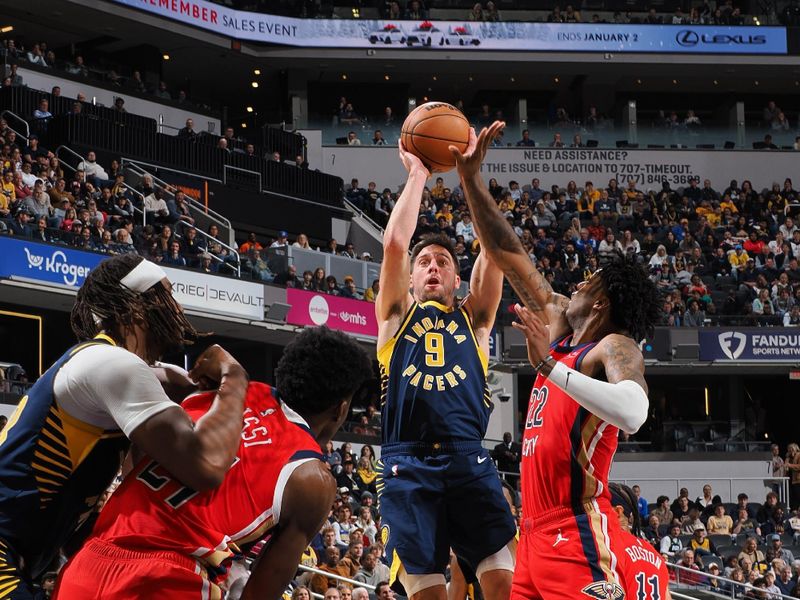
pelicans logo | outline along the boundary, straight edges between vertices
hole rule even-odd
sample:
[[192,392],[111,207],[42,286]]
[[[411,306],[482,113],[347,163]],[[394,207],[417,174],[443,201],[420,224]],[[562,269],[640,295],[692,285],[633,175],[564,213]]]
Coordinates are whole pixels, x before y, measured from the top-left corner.
[[616,582],[599,581],[591,584],[582,589],[582,592],[586,595],[597,600],[623,600],[625,597],[625,592]]

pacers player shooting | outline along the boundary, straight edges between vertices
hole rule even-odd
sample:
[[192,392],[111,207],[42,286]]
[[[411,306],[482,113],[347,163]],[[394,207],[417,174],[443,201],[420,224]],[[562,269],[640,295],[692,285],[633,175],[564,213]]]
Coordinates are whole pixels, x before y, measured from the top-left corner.
[[[579,286],[570,299],[557,294],[534,266],[484,184],[480,171],[488,146],[505,124],[497,121],[476,137],[473,130],[465,155],[451,146],[483,250],[506,276],[526,306],[515,306],[520,322],[514,325],[526,336],[529,360],[538,373],[531,395],[524,433],[521,478],[523,514],[512,593],[513,600],[588,598],[602,600],[628,598],[652,598],[650,590],[662,582],[646,580],[639,589],[631,589],[630,582],[639,580],[626,571],[637,566],[618,557],[633,539],[619,528],[608,490],[608,477],[620,429],[634,434],[647,418],[648,404],[643,358],[638,346],[659,317],[659,301],[655,287],[642,267],[620,256]],[[568,567],[569,578],[552,576]]]
[[172,296],[164,270],[138,256],[124,255],[110,258],[94,268],[79,291],[71,318],[72,329],[81,342],[63,355],[37,381],[22,400],[0,436],[0,599],[27,600],[34,598],[28,581],[38,578],[58,556],[59,550],[89,515],[118,472],[131,441],[180,480],[194,489],[210,489],[220,483],[238,448],[247,382],[247,372],[226,352],[216,345],[203,354],[192,373],[193,378],[222,382],[208,413],[195,423],[167,396],[151,366],[163,354],[199,337]]
[[492,408],[486,379],[489,336],[501,296],[502,272],[480,255],[473,268],[468,297],[459,304],[454,295],[460,283],[453,243],[445,236],[428,237],[414,246],[409,259],[409,245],[417,223],[422,192],[430,174],[418,159],[400,147],[400,158],[409,173],[407,184],[390,217],[384,237],[384,257],[375,309],[379,323],[378,354],[382,378],[382,463],[378,485],[382,523],[381,533],[390,562],[392,585],[399,583],[413,600],[446,599],[445,574],[451,546],[460,559],[476,573],[489,600],[508,598],[514,561],[508,545],[515,537],[515,524],[504,497],[496,469],[481,444]]

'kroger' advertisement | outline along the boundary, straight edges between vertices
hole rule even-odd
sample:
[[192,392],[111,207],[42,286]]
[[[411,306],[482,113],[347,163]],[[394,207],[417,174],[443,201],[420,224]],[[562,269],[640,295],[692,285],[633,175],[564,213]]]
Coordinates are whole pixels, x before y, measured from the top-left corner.
[[103,255],[80,251],[60,246],[55,246],[7,237],[0,237],[0,277],[17,277],[30,279],[78,288],[82,285],[89,272],[107,257]]

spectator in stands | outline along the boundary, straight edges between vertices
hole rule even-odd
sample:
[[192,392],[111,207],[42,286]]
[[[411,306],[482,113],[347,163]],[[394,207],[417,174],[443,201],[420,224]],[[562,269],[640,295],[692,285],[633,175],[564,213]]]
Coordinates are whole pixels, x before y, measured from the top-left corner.
[[792,594],[797,581],[793,579],[792,568],[787,565],[780,570],[779,577],[775,580],[775,584],[779,591],[779,593],[787,596]]
[[344,487],[351,494],[355,496],[359,496],[361,491],[355,477],[354,471],[355,467],[354,461],[350,458],[343,458],[342,468],[344,468],[337,478],[337,486],[340,488]]
[[[309,585],[312,592],[325,595],[325,600],[339,600],[338,590],[336,588],[337,580],[320,574],[314,574],[311,579]],[[324,563],[318,566],[319,570],[341,576],[347,576],[349,569],[345,566],[340,566],[340,552],[338,546],[327,546],[323,557]],[[329,593],[331,589],[336,593],[329,597]]]
[[154,92],[154,96],[161,99],[166,100],[171,100],[172,96],[168,90],[166,82],[160,80],[158,87]]
[[746,534],[750,535],[751,534],[761,537],[761,530],[758,522],[749,515],[747,508],[740,507],[738,510],[738,517],[736,522],[731,531],[732,535]]
[[[287,269],[281,273],[277,274],[272,281],[276,285],[282,285],[286,287],[297,288],[303,287],[302,286],[303,281],[297,276],[296,266],[292,264],[288,265]],[[266,267],[266,263],[261,258],[264,267]],[[261,252],[257,250],[253,252],[258,252],[260,257]],[[309,274],[309,281],[310,279],[310,271]]]
[[230,153],[230,150],[228,146],[228,141],[226,138],[222,137],[217,140],[217,149],[220,150]]
[[762,526],[762,531],[765,536],[776,533],[781,534],[791,532],[791,525],[787,522],[784,508],[780,505],[775,507],[767,521]]
[[757,548],[757,543],[756,539],[752,537],[748,537],[744,542],[743,546],[738,556],[740,563],[743,567],[743,570],[748,571],[744,567],[743,563],[752,565],[752,569],[761,572],[765,571],[767,569],[767,565],[764,553]]
[[313,290],[319,292],[326,292],[327,288],[326,277],[325,270],[319,266],[314,272],[313,280],[312,284],[313,286]]
[[354,478],[361,492],[362,501],[365,493],[371,493],[373,496],[377,494],[376,483],[377,474],[373,467],[372,462],[366,457],[361,457],[358,461],[358,467],[355,473]]
[[181,254],[181,247],[180,242],[176,240],[171,240],[168,253],[163,257],[163,264],[170,266],[183,267],[187,266],[187,261]]
[[218,271],[218,266],[213,260],[212,254],[208,252],[203,252],[200,256],[200,263],[199,270],[204,273],[208,274],[217,273]]
[[661,523],[672,523],[673,519],[673,514],[669,507],[669,497],[662,495],[657,498],[656,503],[657,505],[649,514],[656,515]]
[[146,217],[148,223],[153,223],[168,224],[170,215],[167,204],[163,197],[163,190],[156,188],[153,192],[144,198],[144,209]]
[[360,569],[361,559],[363,555],[364,547],[361,536],[357,537],[351,534],[348,546],[348,550],[344,557],[340,562],[339,565],[347,568],[347,573],[345,576],[352,579]]
[[33,228],[30,223],[30,220],[34,215],[24,208],[20,208],[17,212],[14,220],[9,222],[7,226],[11,234],[18,237],[25,238],[31,238],[33,235]]
[[[250,269],[253,278],[265,282],[273,282],[275,275],[272,273],[262,255],[262,251],[253,249],[251,258],[249,259]],[[290,268],[294,269],[293,264]]]
[[374,131],[372,142],[371,144],[380,146],[387,145],[387,143],[383,136],[383,132],[379,129]]
[[187,202],[185,194],[182,190],[176,190],[172,198],[168,199],[167,202],[170,223],[174,225],[178,223],[182,226],[194,224],[194,219],[191,215],[191,211]]
[[707,524],[709,533],[714,534],[730,534],[733,527],[733,523],[731,517],[725,514],[725,506],[718,502],[713,509],[713,515],[709,517]]
[[794,563],[795,558],[792,552],[783,546],[780,532],[776,532],[766,536],[767,542],[769,545],[769,549],[772,550],[776,558],[780,558],[785,564],[790,565]]
[[704,527],[698,527],[693,531],[692,538],[689,542],[688,547],[692,549],[697,557],[717,555],[718,552],[715,546],[707,536],[707,533]]
[[114,182],[109,181],[109,177],[105,169],[96,162],[96,155],[94,151],[89,151],[86,156],[86,160],[79,163],[78,170],[84,171],[86,179],[91,182],[97,187],[101,187],[105,185],[110,185]]
[[196,139],[198,135],[194,130],[194,124],[193,119],[189,118],[185,121],[185,125],[178,133],[178,137],[182,138],[191,139]]
[[365,290],[364,296],[364,300],[371,302],[375,302],[375,298],[377,297],[379,290],[379,280],[375,279],[372,283],[371,287]]
[[[676,557],[683,547],[680,537],[680,525],[676,523],[672,523],[669,528],[668,533],[661,539],[659,549],[661,554],[666,558]],[[692,554],[692,559],[695,557]]]
[[531,147],[535,146],[535,141],[530,138],[530,133],[528,129],[524,129],[522,132],[522,136],[520,140],[516,144],[516,146],[523,147]]
[[49,67],[45,59],[44,53],[42,52],[40,44],[35,43],[27,54],[27,58],[29,63],[43,67]]
[[349,275],[346,275],[343,280],[343,285],[340,290],[340,294],[342,297],[361,300],[363,297],[361,293],[357,289],[353,277]]
[[791,443],[787,448],[787,454],[784,465],[788,472],[790,477],[790,508],[794,510],[800,507],[800,447],[795,443]]
[[699,574],[700,569],[695,560],[695,552],[690,548],[685,548],[680,554],[681,559],[678,564],[684,569],[688,569],[691,571],[696,571],[697,573],[681,570],[677,576],[679,582],[686,585],[698,585],[702,583],[704,578]]
[[632,490],[636,499],[638,511],[642,518],[646,518],[648,514],[648,505],[647,500],[642,497],[640,488],[637,484],[632,487]]
[[282,230],[278,232],[277,238],[274,240],[270,246],[270,248],[285,248],[289,246],[288,237],[288,232]]
[[700,511],[696,506],[692,506],[689,510],[688,515],[682,518],[681,525],[681,530],[682,534],[692,534],[697,529],[701,528],[706,529],[700,518]]
[[521,457],[521,447],[519,443],[513,441],[512,433],[508,432],[504,432],[502,442],[495,446],[492,453],[492,457],[496,462],[498,470],[505,473],[505,478],[512,487],[516,489],[519,477],[513,474],[519,473]]
[[352,130],[348,132],[347,139],[347,144],[351,146],[360,146],[361,142],[356,132]]
[[647,525],[643,527],[642,532],[643,537],[649,541],[655,548],[660,548],[661,539],[660,530],[660,523],[658,518],[654,515],[649,515],[647,519]]

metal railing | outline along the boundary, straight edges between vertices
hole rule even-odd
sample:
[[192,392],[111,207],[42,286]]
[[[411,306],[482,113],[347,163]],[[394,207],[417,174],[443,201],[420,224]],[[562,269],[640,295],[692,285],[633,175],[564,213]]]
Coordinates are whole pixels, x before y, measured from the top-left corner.
[[[224,165],[223,170],[223,184],[227,185],[231,184],[249,186],[254,192],[261,193],[263,189],[262,184],[262,175],[258,172],[242,168],[229,165]],[[244,176],[234,177],[230,174],[240,173]],[[248,182],[248,178],[253,180]]]
[[675,492],[672,497],[678,498],[681,489],[686,482],[698,482],[707,483],[710,481],[719,482],[723,482],[727,481],[729,486],[729,502],[735,502],[734,498],[738,495],[738,490],[735,494],[733,482],[756,481],[767,483],[773,482],[778,484],[778,492],[779,500],[785,504],[789,502],[789,483],[790,479],[787,477],[744,477],[728,478],[711,476],[712,477],[698,478],[642,478],[620,479],[616,478],[609,480],[614,482],[621,483],[625,485],[642,485],[643,482],[673,482],[675,485]]
[[[173,172],[177,174],[193,178],[201,177],[196,174],[177,170],[122,157],[121,162],[121,167],[130,169],[140,176],[146,175],[152,178],[154,182],[159,184],[167,193],[174,195],[171,189],[176,186],[163,180],[144,168],[149,167],[161,170]],[[186,201],[189,206],[195,210],[204,214],[212,221],[225,228],[230,232],[229,243],[233,241],[234,237],[234,231],[230,220],[219,213],[207,207],[202,203],[186,194]],[[223,183],[221,180],[205,177],[201,178],[219,183]]]
[[[73,157],[79,158],[81,162],[87,162],[84,157],[67,146],[62,145],[56,148],[55,155],[59,160],[60,164],[69,169],[74,173],[78,170],[79,163],[75,166],[64,160],[59,153],[64,151]],[[141,215],[143,227],[146,223],[146,213],[144,209],[144,195],[140,192],[126,183],[122,184],[126,191],[131,193],[138,197],[141,203],[142,209],[140,209],[131,202],[130,205],[134,213]]]
[[301,570],[325,576],[325,577],[350,584],[354,587],[362,587],[370,591],[374,591],[378,588],[369,584],[364,583],[342,576],[315,568],[300,564],[298,567]]
[[345,198],[343,201],[346,208],[350,210],[360,217],[364,219],[379,232],[382,237],[385,231],[384,228],[379,225],[368,215],[363,211],[357,207],[351,202]]
[[25,129],[25,133],[24,135],[19,131],[7,124],[8,128],[12,130],[18,136],[24,139],[27,144],[30,137],[30,126],[26,120],[15,113],[9,110],[3,110],[0,116],[6,120],[8,124],[9,118],[10,117],[16,121],[24,125]]
[[[690,589],[708,590],[725,597],[734,598],[743,598],[748,591],[763,592],[763,588],[758,588],[748,583],[736,581],[719,575],[715,576],[705,571],[688,568],[674,563],[666,562],[667,569],[674,573],[675,579],[671,580],[671,584],[686,586]],[[773,592],[767,597],[791,600],[793,597]],[[709,587],[711,579],[725,584],[724,587]],[[677,597],[671,588],[672,597]],[[684,581],[681,581],[681,573],[683,573]],[[715,562],[722,564],[721,560]]]

